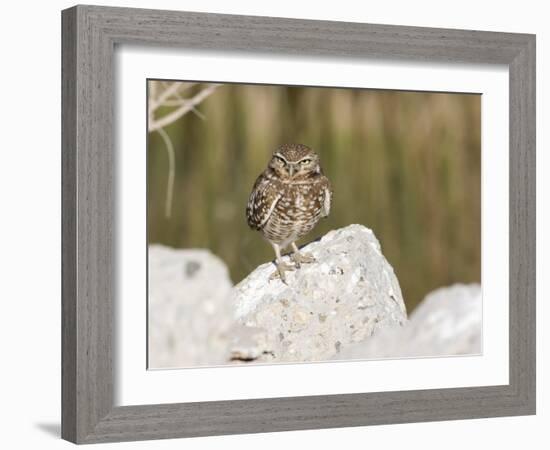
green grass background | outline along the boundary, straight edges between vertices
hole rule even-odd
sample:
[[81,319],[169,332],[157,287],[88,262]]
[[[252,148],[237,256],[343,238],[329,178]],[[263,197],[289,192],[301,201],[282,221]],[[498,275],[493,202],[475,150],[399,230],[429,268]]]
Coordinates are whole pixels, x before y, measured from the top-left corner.
[[310,241],[333,229],[358,222],[372,229],[381,243],[384,254],[396,272],[409,312],[431,290],[451,283],[480,281],[481,201],[480,173],[481,169],[480,117],[481,99],[480,95],[350,89],[225,84],[197,107],[204,117],[189,113],[166,128],[175,148],[176,170],[172,218],[163,216],[169,163],[163,141],[157,131],[148,134],[147,166],[148,241],[180,248],[199,247],[208,248],[225,261],[236,284],[259,264],[273,259],[272,249],[259,235],[247,227],[245,216],[246,203],[255,178],[266,166],[272,152],[279,144],[292,142],[307,144],[319,153],[325,174],[331,179],[335,193],[330,217],[319,224],[301,243]]

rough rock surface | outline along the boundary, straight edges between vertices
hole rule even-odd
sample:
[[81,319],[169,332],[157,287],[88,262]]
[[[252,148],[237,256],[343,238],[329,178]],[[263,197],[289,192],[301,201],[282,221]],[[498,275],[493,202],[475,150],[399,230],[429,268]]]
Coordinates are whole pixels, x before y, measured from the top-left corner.
[[335,359],[367,359],[401,357],[443,356],[481,353],[482,305],[481,288],[479,284],[457,284],[452,286],[438,289],[427,295],[420,305],[411,314],[409,322],[403,327],[383,330],[371,339],[358,344],[351,345],[342,351]]
[[260,330],[261,336],[256,338],[255,343],[241,344],[237,353],[259,362],[321,361],[332,358],[351,343],[365,341],[384,328],[401,325],[407,321],[406,311],[398,281],[392,268],[382,254],[380,245],[372,231],[362,225],[352,225],[327,233],[321,240],[309,244],[301,250],[310,253],[316,258],[316,262],[302,265],[300,269],[287,274],[287,285],[278,279],[270,279],[275,267],[271,262],[260,266],[233,289],[232,301],[236,309],[236,318],[243,325]]
[[230,341],[229,335],[235,325],[232,306],[228,301],[232,286],[226,266],[220,259],[207,250],[197,249],[178,250],[158,245],[150,245],[148,257],[149,277],[149,334],[149,366],[153,368],[185,367],[201,365],[211,365],[226,364],[228,360]]

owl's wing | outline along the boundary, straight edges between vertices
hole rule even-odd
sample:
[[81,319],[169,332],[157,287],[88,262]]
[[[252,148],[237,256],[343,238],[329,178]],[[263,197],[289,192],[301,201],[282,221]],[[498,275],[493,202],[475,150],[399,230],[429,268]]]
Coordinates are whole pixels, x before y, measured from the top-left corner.
[[333,192],[329,180],[325,177],[322,184],[323,194],[322,217],[327,217],[330,212]]
[[277,181],[268,178],[262,174],[256,181],[248,202],[246,212],[248,225],[252,228],[258,230],[262,229],[269,219],[278,202],[282,196],[281,187]]

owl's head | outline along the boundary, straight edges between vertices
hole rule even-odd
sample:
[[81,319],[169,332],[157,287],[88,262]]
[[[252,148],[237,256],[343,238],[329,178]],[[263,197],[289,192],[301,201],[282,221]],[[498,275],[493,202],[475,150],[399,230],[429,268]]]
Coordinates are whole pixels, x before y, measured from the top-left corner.
[[281,178],[287,180],[298,180],[321,172],[319,157],[312,149],[302,144],[285,144],[276,149],[268,166]]

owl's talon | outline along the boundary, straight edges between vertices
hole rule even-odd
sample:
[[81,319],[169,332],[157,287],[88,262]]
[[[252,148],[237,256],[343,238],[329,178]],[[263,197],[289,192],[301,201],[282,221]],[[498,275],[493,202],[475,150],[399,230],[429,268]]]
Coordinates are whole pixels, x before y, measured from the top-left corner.
[[270,275],[270,280],[276,279],[279,278],[283,283],[287,284],[285,273],[286,272],[295,270],[296,268],[294,265],[283,262],[277,262],[279,263],[275,263],[276,267],[277,270]]
[[316,261],[315,257],[312,254],[308,253],[302,253],[298,251],[293,253],[292,252],[291,258],[292,260],[295,264],[296,268],[300,268],[301,264],[305,264],[312,263]]

